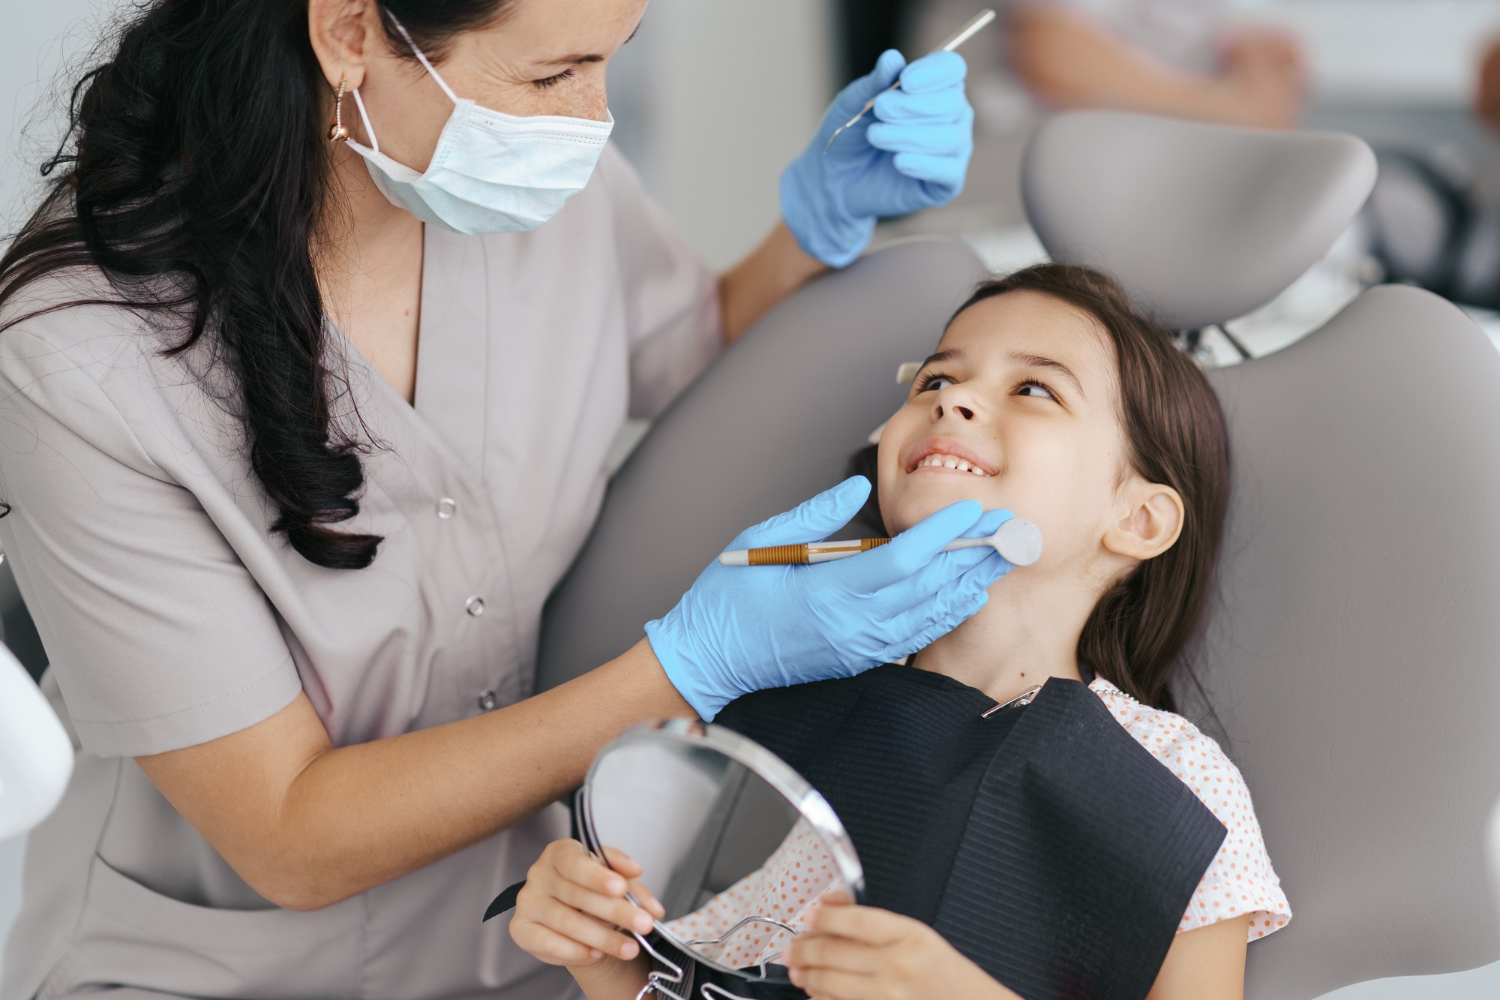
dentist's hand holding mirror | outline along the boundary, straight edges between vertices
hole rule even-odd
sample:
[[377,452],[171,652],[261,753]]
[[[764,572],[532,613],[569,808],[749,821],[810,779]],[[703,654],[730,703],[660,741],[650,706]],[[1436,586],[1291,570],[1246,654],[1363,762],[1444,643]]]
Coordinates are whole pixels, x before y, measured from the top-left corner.
[[[985,512],[977,501],[962,501],[942,509],[879,548],[841,561],[813,566],[726,567],[712,562],[668,615],[646,624],[646,635],[668,678],[702,719],[711,720],[728,702],[753,691],[852,675],[917,651],[977,612],[988,601],[987,589],[1012,567],[989,547],[943,553],[942,548],[961,536],[991,535],[1010,514],[1000,510]],[[743,532],[727,546],[728,550],[799,544],[822,540],[845,526],[863,506],[872,487],[864,477],[853,477],[797,507]]]

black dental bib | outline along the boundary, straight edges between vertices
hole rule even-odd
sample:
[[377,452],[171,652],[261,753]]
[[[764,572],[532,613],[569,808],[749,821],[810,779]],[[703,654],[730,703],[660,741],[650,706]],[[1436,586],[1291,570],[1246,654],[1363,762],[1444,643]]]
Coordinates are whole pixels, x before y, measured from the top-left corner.
[[[826,797],[845,825],[865,867],[867,904],[922,920],[1002,984],[1029,1000],[1142,1000],[1150,991],[1193,893],[1227,832],[1190,789],[1126,732],[1095,693],[1080,682],[1050,678],[1032,703],[998,710],[987,695],[945,676],[889,664],[853,678],[755,693],[733,702],[714,721],[755,740],[789,763]],[[746,998],[806,996],[788,984],[744,983],[697,964],[691,997],[708,981]]]

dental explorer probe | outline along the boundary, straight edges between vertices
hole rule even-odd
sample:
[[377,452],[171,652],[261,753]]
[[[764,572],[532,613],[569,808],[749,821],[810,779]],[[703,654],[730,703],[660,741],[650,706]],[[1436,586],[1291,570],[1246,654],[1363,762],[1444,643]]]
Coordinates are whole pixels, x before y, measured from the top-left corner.
[[[730,566],[803,565],[820,563],[859,554],[887,544],[890,538],[864,538],[724,551],[718,558],[720,564]],[[955,551],[967,548],[991,546],[1008,562],[1015,566],[1030,566],[1038,560],[1042,551],[1042,536],[1034,523],[1022,518],[1012,518],[1004,523],[993,535],[976,538],[960,538],[945,546],[942,551]]]
[[[947,51],[954,51],[996,18],[996,11],[986,8],[944,44],[933,50],[931,54]],[[825,155],[840,133],[856,124],[874,108],[876,98],[871,98],[855,116],[835,130],[825,147]],[[900,88],[899,78],[882,93]]]

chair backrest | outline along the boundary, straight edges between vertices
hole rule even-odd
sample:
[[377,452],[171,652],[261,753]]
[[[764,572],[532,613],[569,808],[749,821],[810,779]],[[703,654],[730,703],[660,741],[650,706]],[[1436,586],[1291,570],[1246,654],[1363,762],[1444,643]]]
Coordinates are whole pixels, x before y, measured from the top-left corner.
[[1367,979],[1464,970],[1500,959],[1500,924],[1487,878],[1486,816],[1500,794],[1500,666],[1500,533],[1493,522],[1500,507],[1500,353],[1460,310],[1427,292],[1389,285],[1366,292],[1321,329],[1280,353],[1210,373],[1228,417],[1234,467],[1231,508],[1220,582],[1201,659],[1207,693],[1228,737],[1227,749],[1247,778],[1268,846],[1295,915],[1289,927],[1250,949],[1247,1000],[1300,1000]]
[[[1359,298],[1322,329],[1282,353],[1211,374],[1230,418],[1235,482],[1219,599],[1204,652],[1209,694],[1253,792],[1269,845],[1296,915],[1290,927],[1250,952],[1250,998],[1309,997],[1362,979],[1464,969],[1500,957],[1500,928],[1485,887],[1484,812],[1500,792],[1500,729],[1483,706],[1500,691],[1500,673],[1491,664],[1500,631],[1486,612],[1500,597],[1500,538],[1485,518],[1500,498],[1494,430],[1500,426],[1500,356],[1459,309],[1415,289],[1380,287]],[[1101,266],[1168,325],[1179,330],[1232,319],[1270,300],[1322,255],[1356,214],[1375,182],[1375,157],[1360,140],[1335,134],[1265,132],[1111,111],[1059,114],[1040,129],[1027,155],[1023,181],[1028,212],[1053,257]],[[1417,397],[1405,388],[1416,375],[1442,391]]]
[[1195,329],[1234,319],[1271,300],[1325,254],[1368,198],[1377,172],[1374,155],[1366,144],[1351,136],[1331,133],[1272,132],[1115,111],[1077,111],[1056,115],[1040,127],[1027,149],[1022,170],[1023,195],[1029,219],[1054,260],[1097,266],[1115,275],[1136,304],[1172,330]]

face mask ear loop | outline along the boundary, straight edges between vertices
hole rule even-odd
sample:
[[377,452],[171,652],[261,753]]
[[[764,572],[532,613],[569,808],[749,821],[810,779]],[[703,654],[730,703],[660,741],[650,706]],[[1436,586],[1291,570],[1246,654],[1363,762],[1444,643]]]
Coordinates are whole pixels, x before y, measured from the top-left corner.
[[422,51],[417,46],[406,29],[394,16],[390,15],[392,21],[406,43],[429,74],[437,83],[455,105],[459,104],[459,99],[454,92],[446,83]]
[[378,141],[362,101],[358,87],[352,93],[358,111],[370,141],[370,147],[376,154],[380,152]]

